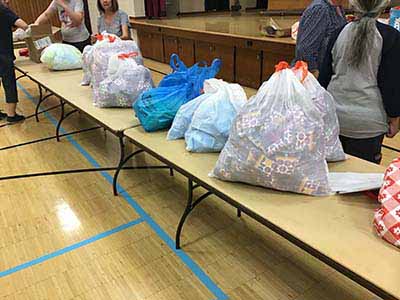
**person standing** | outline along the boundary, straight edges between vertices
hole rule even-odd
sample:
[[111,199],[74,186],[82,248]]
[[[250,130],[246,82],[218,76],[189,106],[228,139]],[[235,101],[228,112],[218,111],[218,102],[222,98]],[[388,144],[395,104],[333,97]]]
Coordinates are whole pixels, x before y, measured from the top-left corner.
[[326,88],[331,93],[335,100],[340,129],[340,138],[345,152],[363,159],[379,164],[382,158],[381,151],[382,143],[385,136],[392,138],[399,132],[400,102],[400,86],[398,82],[398,71],[400,67],[400,33],[394,28],[376,21],[389,2],[388,0],[349,0],[355,11],[356,19],[336,32],[332,37],[327,49],[327,54],[321,68],[319,80],[322,86]]
[[119,37],[123,40],[131,39],[130,31],[129,26],[129,19],[127,13],[119,9],[118,0],[98,0],[97,3],[98,9],[100,13],[97,24],[98,28],[98,33],[106,32],[110,34],[113,34]]
[[0,75],[6,99],[6,113],[0,112],[0,119],[5,119],[11,123],[22,121],[26,118],[25,117],[16,113],[16,109],[18,101],[18,97],[15,72],[14,67],[14,62],[15,58],[14,53],[12,33],[12,28],[17,27],[24,30],[28,29],[28,25],[13,12],[9,7],[9,0],[0,0]]
[[323,61],[331,35],[338,29],[345,25],[346,22],[344,10],[341,5],[345,1],[341,0],[314,0],[303,13],[300,21],[297,39],[295,59],[297,61],[303,61],[307,62],[309,69],[314,76],[318,77],[320,65]]
[[89,32],[86,27],[84,20],[84,5],[82,0],[53,0],[46,10],[39,16],[35,22],[35,25],[39,25],[50,21],[52,16],[58,13],[58,16],[61,23],[61,32],[63,40],[63,43],[74,46],[83,52],[84,47],[91,44],[91,40]]

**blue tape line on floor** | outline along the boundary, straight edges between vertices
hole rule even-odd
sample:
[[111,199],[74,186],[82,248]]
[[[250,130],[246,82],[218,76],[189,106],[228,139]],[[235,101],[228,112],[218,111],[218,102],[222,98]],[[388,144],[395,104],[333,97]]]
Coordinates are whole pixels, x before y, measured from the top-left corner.
[[108,231],[101,233],[90,238],[56,251],[49,254],[44,255],[40,257],[25,263],[1,272],[0,273],[0,278],[17,272],[22,270],[44,262],[51,259],[62,255],[69,252],[107,237],[111,235],[119,232],[144,222],[143,217],[138,219],[130,222],[117,227]]
[[[207,287],[209,291],[215,295],[217,300],[225,300],[229,299],[228,297],[211,279],[183,250],[177,250],[175,247],[175,242],[168,235],[126,191],[119,185],[117,187],[120,194],[135,210],[140,216],[156,233],[169,247],[186,265],[199,280]],[[96,160],[77,142],[71,136],[67,136],[67,139],[95,168],[101,167]],[[35,102],[33,97],[21,84],[17,83],[18,86],[31,101]],[[54,126],[57,126],[58,121],[46,111],[44,115],[52,122]],[[107,172],[101,172],[101,174],[112,186],[113,179]],[[65,134],[65,130],[61,127],[60,132]]]

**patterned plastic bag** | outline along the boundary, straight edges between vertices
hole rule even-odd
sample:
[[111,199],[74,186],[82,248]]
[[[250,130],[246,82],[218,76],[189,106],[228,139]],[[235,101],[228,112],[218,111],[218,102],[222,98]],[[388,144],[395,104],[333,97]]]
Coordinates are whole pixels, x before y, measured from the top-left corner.
[[388,242],[400,248],[400,158],[396,158],[389,166],[385,173],[384,182],[379,194],[378,199],[382,204],[382,207],[375,212],[374,223],[375,228],[379,236]]
[[92,73],[92,80],[93,94],[94,98],[93,100],[95,104],[101,103],[103,92],[100,88],[100,84],[108,77],[108,72],[109,61],[112,56],[120,54],[129,53],[134,53],[133,59],[135,60],[138,65],[143,65],[143,60],[139,49],[135,41],[116,41],[112,43],[104,43],[94,48],[93,53],[93,61],[91,69]]
[[81,85],[86,86],[90,85],[91,83],[92,72],[93,58],[93,53],[94,49],[105,43],[113,43],[116,41],[120,41],[120,38],[114,35],[110,34],[104,32],[104,33],[96,35],[96,42],[93,46],[89,45],[84,48],[83,55],[82,67],[84,75]]
[[328,162],[341,161],[346,159],[346,156],[339,138],[340,129],[336,111],[335,103],[332,95],[321,86],[318,81],[308,70],[307,63],[298,60],[293,70],[297,78],[301,81],[303,85],[310,94],[315,105],[320,112],[321,112],[324,123],[324,131],[326,143],[326,158]]
[[285,62],[281,62],[276,68],[276,73],[266,82],[262,86],[255,97],[246,103],[236,118],[231,130],[229,138],[219,157],[216,166],[211,175],[226,181],[242,182],[279,190],[320,196],[330,194],[330,189],[328,179],[328,169],[325,157],[325,141],[322,130],[323,126],[323,121],[309,94]]
[[69,70],[78,69],[82,68],[82,55],[80,51],[75,47],[70,45],[64,44],[56,43],[52,44],[43,50],[40,60],[51,70]]
[[112,56],[109,61],[108,72],[107,70],[108,77],[99,84],[97,97],[94,102],[94,105],[98,107],[131,107],[141,93],[153,87],[153,83],[150,72],[146,67],[137,64],[134,58],[136,54],[134,53],[130,53],[126,54],[121,54]]

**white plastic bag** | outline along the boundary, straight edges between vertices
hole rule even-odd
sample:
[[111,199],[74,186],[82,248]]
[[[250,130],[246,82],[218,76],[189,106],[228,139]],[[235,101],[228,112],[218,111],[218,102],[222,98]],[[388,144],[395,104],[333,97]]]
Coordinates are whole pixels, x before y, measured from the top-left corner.
[[127,53],[131,53],[135,54],[134,59],[138,65],[143,65],[143,60],[139,49],[135,41],[120,41],[116,40],[115,42],[111,43],[105,43],[98,46],[93,49],[93,59],[91,67],[92,79],[93,94],[94,98],[94,103],[101,103],[101,100],[103,91],[99,89],[101,84],[108,76],[107,70],[108,72],[109,61],[112,56]]
[[242,182],[279,190],[320,196],[330,194],[328,178],[328,169],[325,157],[325,141],[322,129],[323,121],[309,94],[290,69],[288,63],[280,63],[277,67],[277,72],[261,87],[256,96],[246,103],[237,116],[231,130],[229,138],[223,150],[211,175],[226,181]]
[[310,94],[315,105],[320,112],[321,112],[324,123],[324,132],[326,143],[326,159],[328,162],[341,161],[346,159],[346,156],[339,138],[340,129],[334,100],[330,93],[321,86],[318,81],[308,70],[306,63],[299,61],[293,70],[297,78],[301,81],[303,85]]
[[26,31],[20,28],[16,29],[13,33],[13,40],[14,42],[19,41],[21,41],[28,37],[28,35]]
[[96,42],[93,46],[89,45],[84,48],[83,54],[83,58],[82,67],[84,75],[81,85],[86,86],[90,85],[91,83],[92,72],[93,58],[93,53],[94,49],[102,45],[103,44],[112,43],[116,41],[120,41],[120,38],[115,35],[106,33],[106,32],[101,33],[103,34],[97,34],[96,37]]
[[[174,140],[184,138],[187,130],[188,130],[193,117],[193,115],[196,110],[202,102],[213,94],[206,92],[205,93],[181,106],[178,111],[174,119],[172,126],[168,132],[167,139],[170,140]],[[207,79],[204,84],[206,86]]]
[[194,113],[189,129],[185,134],[185,139],[188,151],[195,152],[218,152],[222,150],[228,138],[233,121],[239,111],[246,102],[247,97],[242,87],[237,84],[230,84],[221,80],[215,79],[211,79],[205,82],[205,88],[211,90],[210,96],[201,103]]
[[82,55],[80,51],[76,47],[66,44],[54,43],[56,44],[52,44],[43,50],[40,60],[51,70],[69,70],[78,69],[82,68]]
[[131,107],[141,93],[153,87],[153,84],[150,71],[142,65],[138,65],[135,60],[134,54],[118,54],[111,57],[109,61],[107,72],[107,77],[99,85],[97,89],[97,96],[94,100],[94,105],[98,107]]

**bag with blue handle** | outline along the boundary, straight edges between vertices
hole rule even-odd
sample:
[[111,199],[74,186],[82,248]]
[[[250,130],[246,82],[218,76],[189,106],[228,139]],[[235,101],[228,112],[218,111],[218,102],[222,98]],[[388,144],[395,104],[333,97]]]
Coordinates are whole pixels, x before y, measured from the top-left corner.
[[214,78],[219,72],[221,65],[221,59],[214,59],[210,66],[203,62],[196,64],[189,68],[184,64],[176,54],[172,54],[170,61],[170,65],[173,71],[172,73],[164,77],[157,88],[151,89],[141,94],[138,100],[134,103],[133,108],[145,131],[150,132],[165,129],[170,127],[179,108],[184,104],[197,97],[202,93],[204,81],[207,79]]

